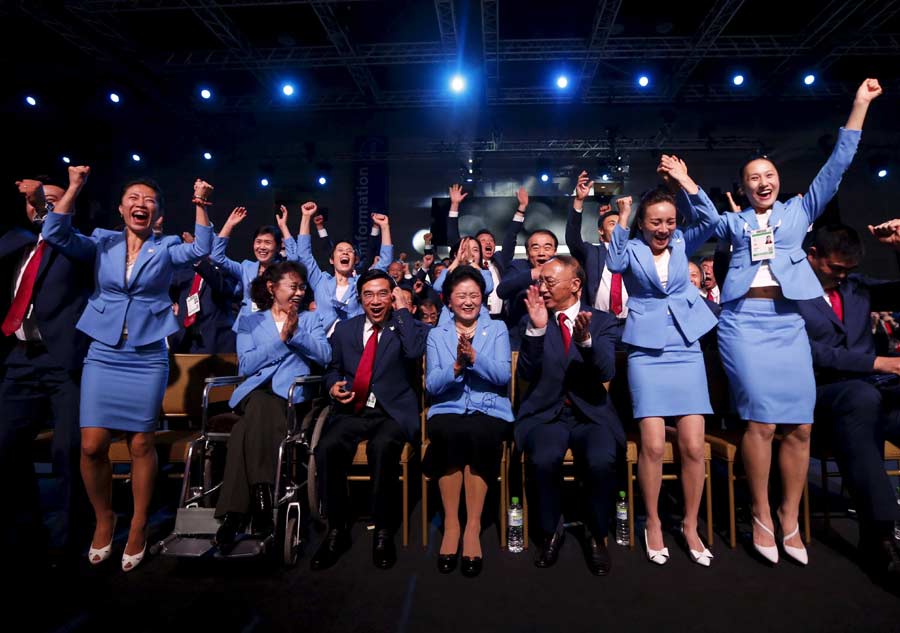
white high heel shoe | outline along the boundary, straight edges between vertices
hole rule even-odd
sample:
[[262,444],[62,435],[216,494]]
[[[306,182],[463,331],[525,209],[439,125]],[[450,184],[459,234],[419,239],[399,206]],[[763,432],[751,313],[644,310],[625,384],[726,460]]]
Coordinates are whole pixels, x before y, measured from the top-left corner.
[[647,556],[650,561],[658,565],[663,565],[669,560],[669,552],[667,547],[664,547],[660,550],[654,550],[650,548],[646,527],[644,531],[646,551]]
[[799,523],[790,534],[784,535],[782,543],[785,554],[800,564],[806,566],[808,563],[808,554],[805,547],[794,547],[787,544],[787,541],[795,536],[799,533]]
[[133,570],[142,562],[147,550],[146,539],[142,550],[139,554],[133,555],[123,554],[121,564],[123,572],[128,572]]
[[117,517],[114,517],[109,544],[101,548],[95,548],[91,546],[88,553],[89,562],[93,565],[98,565],[110,558],[114,539]]
[[[778,549],[776,545],[770,546],[762,546],[753,541],[753,545],[757,552],[767,560],[773,564],[777,564],[779,559]],[[774,539],[775,537],[773,532],[755,516],[753,516],[754,523]]]
[[[688,549],[693,562],[705,567],[710,567],[712,558],[715,556],[705,547],[702,551],[693,550],[688,544]],[[684,534],[684,526],[682,522],[681,529],[683,536]],[[685,540],[687,542],[686,537]]]

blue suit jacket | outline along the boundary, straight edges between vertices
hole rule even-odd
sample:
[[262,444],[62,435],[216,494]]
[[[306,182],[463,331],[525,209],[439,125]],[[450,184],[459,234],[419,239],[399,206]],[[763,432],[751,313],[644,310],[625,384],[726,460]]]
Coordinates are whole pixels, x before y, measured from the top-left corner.
[[[363,310],[358,298],[355,286],[356,277],[351,277],[350,283],[343,297],[339,299],[335,298],[336,280],[332,274],[322,271],[319,267],[312,252],[310,235],[299,235],[297,241],[299,261],[306,267],[308,273],[310,285],[313,287],[316,299],[316,313],[322,321],[324,327],[327,332],[336,321],[342,321],[363,314]],[[381,246],[379,257],[379,262],[374,267],[385,272],[393,260],[393,246]]]
[[[410,440],[414,439],[420,431],[419,402],[415,386],[421,380],[420,365],[430,327],[415,319],[407,309],[393,311],[390,319],[386,322],[378,343],[370,386],[370,391],[375,395],[376,401],[392,419],[401,424]],[[328,390],[338,381],[346,380],[348,391],[352,385],[363,353],[363,332],[366,319],[365,313],[337,323],[331,338],[332,358],[325,376],[325,383]],[[351,405],[335,405],[338,411],[352,412]]]
[[[282,341],[270,309],[254,313],[241,320],[238,326],[237,345],[240,375],[248,378],[236,388],[228,404],[234,407],[253,390],[271,381],[273,392],[286,399],[295,377],[313,374],[312,365],[326,366],[331,359],[331,349],[320,322],[313,312],[300,312],[296,332],[287,342]],[[295,390],[294,403],[303,402],[312,396],[312,387]]]
[[476,353],[475,363],[456,377],[453,368],[457,356],[458,337],[454,318],[433,328],[428,335],[426,369],[426,390],[430,394],[432,403],[428,414],[429,418],[438,414],[462,414],[477,411],[512,423],[513,417],[508,391],[511,374],[511,353],[507,328],[501,321],[493,320],[483,311],[479,316],[472,346]]
[[823,297],[796,302],[809,336],[818,381],[823,383],[872,374],[876,353],[875,341],[872,333],[870,313],[874,311],[894,311],[900,303],[900,282],[873,279],[855,274],[848,277],[838,290],[843,302],[843,323],[838,319],[833,309]]
[[[68,256],[49,242],[39,266],[32,297],[34,318],[49,354],[58,366],[72,372],[80,372],[90,340],[76,329],[76,324],[94,287],[92,268],[90,264]],[[25,252],[37,242],[38,236],[30,231],[14,227],[0,237],[0,322],[4,318],[10,307],[17,269]],[[4,360],[17,339],[13,333],[0,341],[0,360]]]
[[[179,331],[172,335],[169,340],[171,348],[176,353],[234,353],[236,349],[236,338],[233,329],[234,321],[233,304],[242,299],[242,289],[240,279],[233,277],[207,259],[198,262],[190,269],[178,271],[170,295],[179,307],[177,319],[179,323]],[[204,279],[199,292],[200,310],[190,331],[186,330],[183,325],[188,313],[186,302],[192,286],[195,272]]]
[[529,324],[529,316],[525,316],[519,326],[522,332],[517,371],[519,379],[528,383],[528,389],[522,400],[517,413],[515,436],[517,446],[523,446],[530,431],[537,426],[555,421],[559,416],[566,398],[570,399],[572,406],[593,423],[609,426],[620,445],[624,445],[625,439],[623,428],[611,400],[603,384],[613,378],[616,366],[615,351],[617,320],[611,315],[582,304],[581,311],[591,312],[591,347],[581,347],[572,342],[566,356],[558,322],[550,317],[544,336],[526,336],[525,331]]
[[571,253],[579,262],[584,269],[587,277],[587,285],[585,289],[586,302],[592,306],[596,303],[596,293],[601,280],[607,256],[607,248],[603,243],[595,245],[585,242],[581,236],[582,212],[576,211],[573,206],[569,211],[566,224],[565,235],[566,244],[569,248]]
[[[833,152],[813,181],[803,198],[795,197],[784,203],[775,201],[768,224],[774,231],[776,255],[769,263],[773,275],[779,283],[785,298],[795,300],[816,299],[824,294],[821,286],[806,258],[803,242],[809,227],[824,211],[826,206],[836,193],[844,173],[851,163],[861,136],[860,131],[841,128]],[[739,299],[746,294],[762,262],[751,262],[750,231],[759,228],[754,209],[748,209],[738,213],[726,213],[720,217],[716,230],[717,237],[730,241],[732,252],[720,302],[725,303]]]
[[211,226],[195,226],[195,242],[184,244],[179,237],[153,235],[145,241],[134,265],[129,282],[125,280],[127,249],[125,232],[96,229],[90,237],[83,236],[73,228],[71,214],[48,213],[42,232],[44,239],[64,253],[78,260],[93,262],[95,271],[95,289],[77,325],[78,329],[94,339],[111,346],[116,345],[121,338],[123,327],[127,324],[129,342],[136,347],[156,342],[178,331],[178,323],[173,313],[169,291],[176,268],[189,266],[198,259],[206,257],[210,252],[213,232]]
[[629,293],[628,306],[629,310],[622,339],[627,344],[650,349],[664,349],[667,340],[666,328],[669,311],[688,341],[692,343],[717,325],[717,320],[690,282],[688,263],[689,256],[706,241],[715,229],[719,215],[712,203],[701,189],[697,195],[688,195],[683,190],[678,193],[679,206],[690,224],[684,230],[676,229],[668,246],[670,253],[667,285],[663,286],[657,274],[652,252],[641,236],[629,240],[629,233],[618,224],[614,229],[607,261],[609,270],[623,274],[623,281]]

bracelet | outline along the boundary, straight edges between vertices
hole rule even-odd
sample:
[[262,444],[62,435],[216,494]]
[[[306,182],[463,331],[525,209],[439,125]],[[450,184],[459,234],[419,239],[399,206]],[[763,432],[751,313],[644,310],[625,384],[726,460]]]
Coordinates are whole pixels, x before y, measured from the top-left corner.
[[192,203],[196,205],[201,206],[207,207],[212,205],[213,203],[203,198],[197,197],[196,196],[192,198]]

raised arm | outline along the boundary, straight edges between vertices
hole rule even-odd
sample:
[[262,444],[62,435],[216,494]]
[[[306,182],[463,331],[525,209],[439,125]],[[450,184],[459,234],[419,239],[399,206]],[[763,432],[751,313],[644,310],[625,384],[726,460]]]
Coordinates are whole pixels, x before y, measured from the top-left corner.
[[622,273],[628,268],[629,262],[627,247],[629,239],[629,222],[632,209],[632,198],[629,196],[615,200],[619,214],[619,220],[613,231],[607,255],[606,264],[610,271],[618,273]]
[[90,173],[90,166],[71,166],[68,168],[69,182],[67,190],[54,207],[54,211],[47,214],[42,229],[42,238],[69,257],[82,261],[93,261],[96,254],[96,245],[93,239],[82,235],[72,227],[72,216],[75,201],[86,182]]
[[455,244],[460,240],[459,225],[459,208],[462,201],[467,197],[468,193],[463,192],[461,185],[457,184],[452,184],[449,189],[449,195],[451,202],[447,220],[447,225],[446,229],[448,242],[451,246]]
[[196,179],[194,184],[193,197],[192,201],[195,207],[195,239],[191,242],[185,242],[174,244],[169,247],[169,254],[173,263],[178,266],[187,266],[211,254],[213,238],[213,231],[205,208],[210,205],[209,196],[215,187],[200,179]]
[[224,223],[218,235],[214,237],[212,246],[211,257],[212,261],[225,269],[230,275],[239,279],[243,284],[242,270],[240,264],[226,256],[226,250],[230,238],[230,234],[234,227],[246,218],[247,212],[245,207],[235,207]]
[[568,213],[565,234],[566,243],[572,255],[584,266],[587,253],[586,245],[581,234],[584,201],[589,194],[594,183],[590,180],[586,171],[582,171],[579,175],[575,190],[575,194],[571,208]]
[[376,213],[372,215],[373,223],[379,228],[381,235],[381,245],[378,262],[374,264],[373,268],[386,271],[393,261],[394,250],[391,237],[389,217],[385,214],[378,214]]
[[301,207],[301,220],[297,240],[298,259],[302,265],[306,268],[310,283],[314,290],[318,288],[320,284],[324,279],[324,275],[313,255],[312,251],[311,238],[309,230],[311,217],[317,212],[317,205],[312,201],[304,203]]

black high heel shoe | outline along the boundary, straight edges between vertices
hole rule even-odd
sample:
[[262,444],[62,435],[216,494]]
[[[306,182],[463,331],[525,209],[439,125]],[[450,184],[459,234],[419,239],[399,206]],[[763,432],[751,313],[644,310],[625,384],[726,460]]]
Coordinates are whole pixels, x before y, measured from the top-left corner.
[[471,557],[463,556],[462,558],[461,571],[462,575],[469,578],[477,577],[481,573],[483,566],[483,557]]
[[459,548],[454,554],[439,554],[437,563],[438,571],[443,574],[447,574],[451,573],[456,569],[459,557]]

